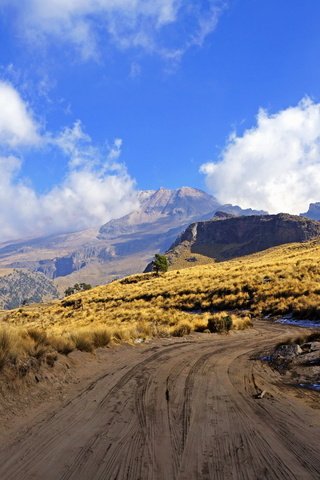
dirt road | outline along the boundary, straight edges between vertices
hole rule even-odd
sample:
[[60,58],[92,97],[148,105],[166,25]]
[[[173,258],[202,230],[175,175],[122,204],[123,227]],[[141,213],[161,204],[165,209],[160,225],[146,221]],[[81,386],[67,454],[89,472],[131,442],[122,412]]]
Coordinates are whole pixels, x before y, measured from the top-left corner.
[[[105,366],[105,372],[83,388],[81,392],[57,410],[47,414],[46,418],[34,423],[28,432],[17,434],[0,451],[0,480],[86,480],[139,479],[143,480],[242,479],[320,479],[320,411],[315,404],[320,394],[304,391],[300,394],[292,388],[284,386],[277,374],[261,362],[250,359],[257,352],[272,345],[293,330],[288,327],[257,322],[254,329],[226,336],[201,334],[181,339],[162,340],[148,346],[138,347],[125,354],[119,349]],[[261,400],[253,397],[264,389],[267,393]]]

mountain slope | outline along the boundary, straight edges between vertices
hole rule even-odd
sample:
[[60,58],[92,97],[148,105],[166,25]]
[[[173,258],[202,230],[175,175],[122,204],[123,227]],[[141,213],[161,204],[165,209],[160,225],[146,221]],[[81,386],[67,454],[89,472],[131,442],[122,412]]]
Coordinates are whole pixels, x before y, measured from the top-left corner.
[[58,297],[58,292],[54,284],[46,276],[41,273],[19,270],[21,271],[15,270],[12,273],[6,274],[0,277],[0,309],[10,309],[18,307],[25,303],[38,303],[42,301],[53,299]]
[[[202,313],[214,314],[223,311],[242,311],[257,316],[270,314],[277,315],[291,313],[300,318],[320,318],[319,297],[320,263],[320,240],[316,239],[308,242],[282,245],[243,257],[228,261],[167,272],[165,275],[145,274],[134,275],[69,297],[67,302],[53,302],[48,305],[37,305],[13,311],[5,315],[0,315],[0,322],[5,317],[12,325],[25,326],[34,326],[37,322],[49,331],[66,334],[83,327],[92,328],[99,326],[107,327],[125,336],[116,338],[129,338],[124,335],[125,331],[133,336],[147,336],[162,329],[170,330],[180,321],[190,321],[195,328],[202,326],[202,320],[207,320],[207,316],[201,317]],[[74,300],[81,299],[83,308],[75,308]]]

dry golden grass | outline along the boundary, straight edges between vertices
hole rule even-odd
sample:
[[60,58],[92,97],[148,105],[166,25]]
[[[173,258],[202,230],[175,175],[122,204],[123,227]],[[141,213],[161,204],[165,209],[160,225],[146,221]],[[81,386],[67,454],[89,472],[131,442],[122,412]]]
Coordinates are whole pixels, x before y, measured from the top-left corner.
[[46,331],[35,328],[25,328],[10,326],[12,327],[1,327],[0,332],[0,370],[7,364],[14,366],[18,369],[23,365],[28,368],[30,365],[23,363],[33,358],[39,362],[45,361],[48,365],[52,366],[57,358],[57,352],[66,355],[76,349],[83,351],[92,352],[95,348],[107,346],[111,339],[110,333],[106,328],[88,329],[80,329],[76,331],[71,331],[67,334],[63,335],[51,334],[48,335]]
[[[195,331],[203,331],[208,328],[214,331],[221,331],[228,324],[235,329],[242,329],[251,325],[251,318],[267,315],[280,315],[290,313],[300,318],[320,318],[319,296],[320,292],[320,241],[313,241],[308,243],[287,245],[230,261],[199,266],[167,272],[163,277],[152,274],[134,275],[68,298],[69,304],[57,301],[44,305],[34,305],[11,311],[1,312],[0,321],[2,325],[21,332],[30,329],[45,330],[50,348],[66,353],[76,348],[90,351],[110,339],[114,342],[131,341],[157,336],[183,335]],[[72,301],[79,299],[83,302],[79,308],[74,308]],[[105,330],[105,341],[102,334],[94,334],[100,329]],[[3,348],[0,341],[0,350],[8,350],[5,339]],[[40,342],[34,335],[29,336],[33,342]]]

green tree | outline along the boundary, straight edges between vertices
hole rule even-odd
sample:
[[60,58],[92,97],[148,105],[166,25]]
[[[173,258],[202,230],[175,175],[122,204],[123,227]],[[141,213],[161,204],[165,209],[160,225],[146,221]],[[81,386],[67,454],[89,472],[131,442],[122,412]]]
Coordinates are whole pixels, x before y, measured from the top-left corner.
[[166,256],[159,254],[155,254],[155,257],[153,261],[153,269],[158,275],[160,271],[161,272],[164,273],[168,271],[169,264]]

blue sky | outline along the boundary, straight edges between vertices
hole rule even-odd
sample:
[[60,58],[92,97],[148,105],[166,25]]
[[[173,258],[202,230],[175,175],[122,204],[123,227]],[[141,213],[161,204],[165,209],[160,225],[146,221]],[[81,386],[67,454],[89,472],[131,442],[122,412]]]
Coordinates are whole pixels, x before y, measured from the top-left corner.
[[[296,213],[307,208],[308,202],[319,200],[320,172],[319,160],[320,100],[320,3],[316,0],[198,0],[186,2],[173,0],[0,0],[0,83],[16,95],[17,109],[13,114],[10,128],[0,121],[1,163],[11,167],[2,193],[33,207],[22,213],[18,204],[9,219],[6,212],[0,212],[0,218],[8,227],[3,238],[38,232],[87,227],[127,212],[134,204],[134,190],[187,185],[204,189],[218,196],[219,200],[272,211],[289,210]],[[57,220],[70,195],[74,203],[65,221]],[[29,130],[22,134],[19,128],[21,121],[31,121]],[[81,199],[80,190],[85,185],[94,192]],[[80,205],[84,206],[83,221],[75,220]],[[296,197],[285,195],[286,191],[296,192]],[[4,103],[9,90],[3,90]],[[291,148],[298,138],[297,149]],[[276,145],[276,150],[265,146]]]

